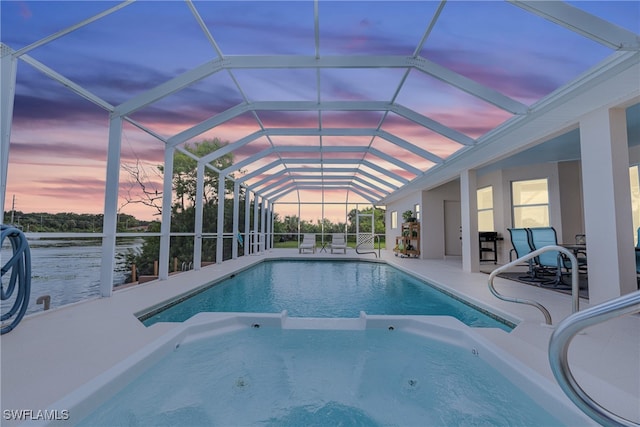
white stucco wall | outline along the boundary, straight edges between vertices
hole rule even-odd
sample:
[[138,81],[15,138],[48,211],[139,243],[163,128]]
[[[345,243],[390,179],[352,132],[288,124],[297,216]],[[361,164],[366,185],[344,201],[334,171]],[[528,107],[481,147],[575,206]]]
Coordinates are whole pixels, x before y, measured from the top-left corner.
[[[421,192],[417,191],[404,198],[391,204],[387,205],[386,216],[386,225],[387,223],[385,238],[386,236],[386,250],[391,251],[395,245],[395,237],[401,235],[400,227],[404,220],[402,216],[403,212],[409,210],[413,211],[416,204],[421,204],[421,222],[424,215],[424,203],[422,203]],[[397,228],[391,228],[391,215],[393,211],[397,211]]]
[[[584,207],[581,162],[577,160],[557,163],[553,162],[494,171],[477,177],[477,188],[493,186],[494,216],[494,228],[505,239],[498,243],[498,263],[505,263],[509,261],[510,242],[508,228],[512,227],[511,181],[547,178],[549,191],[549,209],[550,225],[556,229],[559,243],[571,243],[575,241],[575,235],[585,233]],[[403,221],[402,212],[409,209],[413,210],[415,203],[421,203],[421,258],[430,259],[445,259],[445,231],[444,204],[445,200],[460,201],[460,184],[458,179],[432,189],[412,193],[408,196],[389,205],[387,212],[387,224],[391,225],[391,212],[395,210],[398,214],[398,229],[387,228],[387,249],[392,250],[396,236],[400,234],[400,226]],[[629,161],[631,165],[640,163],[640,146],[629,147]]]
[[562,223],[562,233],[563,239],[560,243],[574,243],[576,234],[585,234],[583,205],[584,205],[582,186],[581,165],[579,161],[566,162],[558,163],[560,203]]
[[[498,243],[498,263],[505,263],[509,261],[509,252],[512,247],[508,230],[513,226],[512,220],[511,183],[515,181],[547,178],[549,191],[549,215],[550,225],[557,229],[558,239],[562,243],[563,234],[562,207],[563,203],[559,186],[559,167],[557,163],[540,164],[507,169],[492,172],[478,177],[478,188],[493,186],[494,208],[494,222],[495,230],[504,240]],[[567,200],[564,204],[571,204]]]
[[422,205],[423,213],[421,222],[422,226],[421,230],[422,236],[421,240],[422,246],[422,257],[428,259],[444,259],[445,255],[445,211],[444,204],[446,200],[455,201],[460,201],[460,184],[458,180],[455,180],[432,189],[428,190],[422,192]]

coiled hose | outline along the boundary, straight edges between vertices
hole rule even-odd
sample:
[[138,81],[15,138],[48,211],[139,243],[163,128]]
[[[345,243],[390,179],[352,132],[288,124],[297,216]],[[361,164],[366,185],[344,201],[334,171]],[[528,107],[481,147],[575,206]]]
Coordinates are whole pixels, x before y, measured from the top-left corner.
[[[16,292],[18,292],[13,305],[9,311],[1,315],[0,319],[3,323],[0,334],[4,334],[9,332],[15,328],[22,319],[27,309],[29,302],[31,287],[31,263],[30,252],[27,240],[24,234],[18,229],[14,227],[2,224],[1,229],[0,247],[4,242],[7,237],[11,243],[13,254],[10,260],[5,263],[2,267],[0,277],[4,277],[7,272],[11,271],[11,275],[5,290],[5,282],[0,283],[0,301],[8,300]],[[4,322],[14,317],[10,323],[4,326]]]

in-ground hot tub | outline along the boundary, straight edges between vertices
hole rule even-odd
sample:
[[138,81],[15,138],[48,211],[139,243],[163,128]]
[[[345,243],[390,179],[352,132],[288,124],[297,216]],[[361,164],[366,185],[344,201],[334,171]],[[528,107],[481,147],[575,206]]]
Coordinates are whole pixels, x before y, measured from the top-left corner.
[[55,404],[54,408],[68,408],[73,421],[82,426],[147,426],[176,425],[205,426],[362,425],[372,426],[491,425],[547,426],[560,425],[593,425],[592,421],[577,411],[556,385],[493,346],[467,326],[450,317],[412,316],[369,316],[363,313],[357,318],[291,318],[283,314],[202,313],[185,322],[139,352]]

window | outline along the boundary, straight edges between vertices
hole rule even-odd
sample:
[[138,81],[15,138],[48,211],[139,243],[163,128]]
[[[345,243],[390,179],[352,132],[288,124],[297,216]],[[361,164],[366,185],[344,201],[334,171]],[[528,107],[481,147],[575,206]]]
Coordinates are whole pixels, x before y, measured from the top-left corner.
[[540,179],[512,182],[512,190],[513,226],[517,228],[530,227],[542,227],[549,226],[549,206],[548,179]]
[[396,229],[398,226],[398,218],[397,211],[391,211],[391,227],[392,229]]
[[419,204],[415,204],[414,207],[414,214],[417,221],[421,220],[420,219],[420,206]]
[[493,195],[492,186],[488,186],[477,190],[478,223],[478,231],[494,231],[493,200]]

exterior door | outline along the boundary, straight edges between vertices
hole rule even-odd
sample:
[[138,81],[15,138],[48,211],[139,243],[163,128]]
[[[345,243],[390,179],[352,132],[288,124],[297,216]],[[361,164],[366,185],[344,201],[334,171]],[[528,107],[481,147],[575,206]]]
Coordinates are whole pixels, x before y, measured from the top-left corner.
[[460,201],[454,201],[444,200],[444,218],[445,240],[445,256],[462,256],[461,225],[461,205]]

